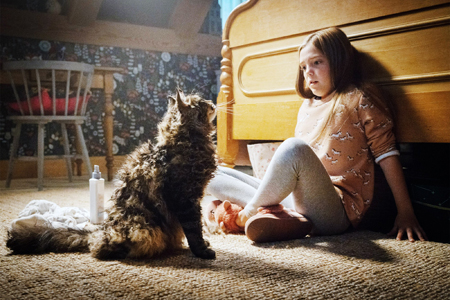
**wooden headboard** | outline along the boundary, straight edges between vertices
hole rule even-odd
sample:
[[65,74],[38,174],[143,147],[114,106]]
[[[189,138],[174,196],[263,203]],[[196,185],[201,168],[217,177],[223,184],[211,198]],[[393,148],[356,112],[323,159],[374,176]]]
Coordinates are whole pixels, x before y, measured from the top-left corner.
[[366,77],[378,84],[393,103],[397,112],[396,125],[397,141],[408,143],[450,143],[450,4],[448,0],[345,0],[317,0],[313,1],[299,0],[250,0],[237,7],[228,18],[223,33],[221,88],[217,102],[227,106],[232,113],[218,112],[218,153],[224,165],[234,166],[247,143],[270,140],[283,140],[294,135],[297,113],[302,101],[295,92],[295,82],[298,65],[298,47],[310,33],[332,26],[341,28],[362,55]]

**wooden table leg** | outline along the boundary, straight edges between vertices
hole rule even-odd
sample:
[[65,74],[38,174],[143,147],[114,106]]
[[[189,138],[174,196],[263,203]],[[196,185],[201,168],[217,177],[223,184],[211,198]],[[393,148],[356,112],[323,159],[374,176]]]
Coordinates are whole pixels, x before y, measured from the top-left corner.
[[107,67],[103,67],[95,66],[94,77],[93,83],[91,88],[99,88],[103,89],[105,94],[104,115],[103,125],[105,137],[106,149],[106,166],[107,170],[106,172],[108,181],[112,181],[114,177],[114,168],[113,145],[113,124],[114,116],[113,118],[114,107],[112,98],[114,93],[114,73],[122,73],[125,71],[121,68]]
[[114,171],[113,142],[113,114],[114,106],[112,102],[112,98],[114,90],[114,83],[113,74],[105,72],[104,77],[105,104],[104,109],[105,113],[104,122],[104,126],[106,145],[106,156],[107,178],[108,181],[112,181],[114,176]]

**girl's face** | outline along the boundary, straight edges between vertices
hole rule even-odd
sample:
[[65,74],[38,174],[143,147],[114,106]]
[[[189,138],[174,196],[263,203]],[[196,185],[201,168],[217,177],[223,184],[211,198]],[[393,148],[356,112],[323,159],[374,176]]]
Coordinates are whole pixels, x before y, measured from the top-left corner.
[[323,98],[329,95],[333,91],[333,87],[330,72],[330,67],[329,62],[326,56],[312,44],[308,43],[300,52],[300,67],[303,72],[304,78],[307,85],[315,96],[321,97]]

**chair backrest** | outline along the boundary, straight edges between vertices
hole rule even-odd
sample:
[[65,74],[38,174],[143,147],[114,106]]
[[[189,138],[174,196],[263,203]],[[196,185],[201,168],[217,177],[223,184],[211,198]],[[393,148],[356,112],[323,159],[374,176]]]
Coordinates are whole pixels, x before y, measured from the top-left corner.
[[[87,102],[90,96],[90,89],[93,77],[94,70],[94,66],[85,63],[61,61],[12,61],[3,63],[3,69],[6,70],[10,78],[12,87],[16,100],[14,103],[9,103],[9,109],[24,116],[84,116],[86,111]],[[25,95],[21,97],[18,91],[17,85],[23,85]],[[33,88],[37,89],[35,93],[32,92]]]

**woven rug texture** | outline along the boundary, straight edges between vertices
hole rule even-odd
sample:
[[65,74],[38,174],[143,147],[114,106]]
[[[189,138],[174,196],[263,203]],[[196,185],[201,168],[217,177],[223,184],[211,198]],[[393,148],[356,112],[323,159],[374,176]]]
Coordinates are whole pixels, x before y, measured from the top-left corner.
[[[218,255],[216,260],[204,260],[194,257],[188,249],[152,259],[142,260],[98,261],[87,254],[78,253],[11,256],[5,245],[6,231],[11,222],[30,200],[41,199],[52,201],[61,206],[89,207],[89,192],[87,184],[81,183],[72,187],[56,186],[38,192],[34,189],[0,189],[0,299],[228,299],[450,299],[450,245],[442,243],[397,241],[382,234],[369,231],[356,231],[337,236],[313,237],[286,242],[255,244],[242,235],[209,234],[207,238]],[[111,195],[113,188],[111,183],[106,183],[106,194]]]

